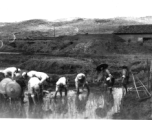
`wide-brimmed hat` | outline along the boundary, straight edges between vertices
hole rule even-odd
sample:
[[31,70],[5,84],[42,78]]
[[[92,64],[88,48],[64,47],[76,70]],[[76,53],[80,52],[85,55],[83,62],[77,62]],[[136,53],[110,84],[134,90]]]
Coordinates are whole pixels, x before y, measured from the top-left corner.
[[101,69],[105,69],[108,68],[108,64],[101,64],[97,66],[96,69],[97,71],[101,71]]
[[14,81],[10,78],[4,78],[0,83],[0,93],[2,94],[6,94],[5,87],[6,89],[6,86],[8,83]]
[[10,82],[7,84],[5,89],[6,91],[7,96],[11,97],[12,98],[16,98],[20,96],[21,94],[21,88],[19,84],[15,81],[11,81],[13,82]]

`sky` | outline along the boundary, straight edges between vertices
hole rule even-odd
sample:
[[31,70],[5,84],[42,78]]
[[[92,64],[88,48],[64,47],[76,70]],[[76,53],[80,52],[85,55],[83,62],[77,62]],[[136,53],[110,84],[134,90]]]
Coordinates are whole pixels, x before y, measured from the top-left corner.
[[82,18],[104,18],[125,17],[137,17],[152,16],[152,0],[0,0],[0,22],[16,22],[33,19],[44,19],[50,21],[52,21],[65,18],[73,18],[77,17]]

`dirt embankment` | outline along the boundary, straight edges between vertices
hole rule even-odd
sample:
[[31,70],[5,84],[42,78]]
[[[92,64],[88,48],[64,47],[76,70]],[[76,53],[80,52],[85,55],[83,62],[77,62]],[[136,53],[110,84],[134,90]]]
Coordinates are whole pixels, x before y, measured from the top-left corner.
[[34,54],[36,53],[53,55],[58,56],[66,56],[77,57],[79,56],[84,57],[91,56],[89,57],[100,56],[118,54],[146,54],[151,53],[152,49],[152,43],[146,42],[141,46],[140,44],[136,43],[130,43],[129,45],[125,43],[126,42],[117,36],[112,34],[80,34],[72,36],[67,36],[51,37],[51,38],[47,40],[43,39],[26,39],[22,40],[18,39],[14,42],[16,43],[11,43],[7,44],[10,46],[4,45],[4,47],[0,48],[0,51],[17,51],[22,52],[28,54]]
[[[10,54],[6,55],[2,54],[0,57],[0,66],[3,67],[15,66],[19,66],[24,69],[31,70],[37,70],[45,72],[52,74],[75,74],[79,72],[94,72],[96,66],[102,63],[106,63],[109,64],[109,68],[110,70],[114,75],[114,76],[118,77],[121,71],[121,70],[120,66],[124,65],[128,65],[133,72],[137,72],[138,73],[146,71],[150,65],[150,60],[152,60],[152,56],[150,55],[114,55],[108,56],[110,55],[99,57],[89,57],[85,58],[81,57],[66,57],[39,55],[8,55]],[[147,59],[148,61],[148,66],[147,63]]]
[[117,51],[115,50],[114,52],[115,46],[116,48],[116,43],[114,40],[114,36],[111,34],[107,34],[91,35],[88,34],[84,35],[66,36],[62,36],[54,38],[53,37],[48,40],[41,40],[37,39],[29,40],[16,40],[16,41],[12,46],[16,49],[17,49],[26,53],[46,53],[51,55],[66,56],[93,56],[99,56],[104,55],[107,53],[112,53]]
[[[116,79],[116,85],[118,85],[121,81],[121,68],[119,68],[123,65],[128,65],[130,69],[134,73],[138,75],[139,79],[140,79],[145,82],[143,84],[147,84],[148,75],[147,74],[150,64],[150,59],[152,59],[152,57],[148,56],[134,55],[124,55],[106,56],[90,58],[72,57],[58,57],[39,55],[1,55],[0,58],[0,66],[3,67],[17,66],[21,68],[21,69],[30,70],[35,70],[45,72],[49,74],[52,78],[55,83],[57,81],[59,77],[63,76],[67,76],[69,77],[71,82],[73,83],[75,78],[76,74],[82,72],[86,74],[87,74],[87,78],[90,83],[94,83],[94,82],[97,78],[97,74],[95,70],[96,66],[102,63],[106,63],[109,64],[109,69],[111,73]],[[147,66],[147,59],[149,59],[148,64]]]
[[[96,57],[92,58],[70,57],[55,57],[51,56],[31,55],[14,55],[11,57],[12,56],[5,58],[4,56],[1,58],[0,58],[3,63],[0,65],[7,65],[5,64],[6,62],[8,67],[9,65],[14,66],[18,66],[23,69],[30,70],[35,70],[45,72],[51,75],[55,81],[61,76],[69,76],[71,80],[72,81],[73,81],[77,73],[82,72],[86,73],[87,74],[87,78],[89,81],[90,82],[95,82],[93,81],[97,78],[95,69],[97,65],[102,64],[100,63],[105,63],[109,64],[109,68],[113,76],[118,80],[117,82],[119,82],[119,80],[121,76],[121,68],[119,68],[123,65],[128,65],[131,70],[137,74],[139,74],[139,78],[146,72],[148,71],[149,67],[149,61],[147,66],[147,60],[145,56],[142,57],[145,59],[141,59],[142,56],[140,54],[139,56],[133,55],[122,55],[108,56]],[[146,78],[142,79],[144,80],[148,80]]]
[[152,110],[151,112],[152,106],[151,107],[152,102],[152,98],[141,100],[143,101],[139,101],[139,97],[138,99],[137,94],[138,93],[131,91],[126,95],[125,95],[121,102],[120,111],[117,113],[113,115],[114,119],[151,119],[152,117]]

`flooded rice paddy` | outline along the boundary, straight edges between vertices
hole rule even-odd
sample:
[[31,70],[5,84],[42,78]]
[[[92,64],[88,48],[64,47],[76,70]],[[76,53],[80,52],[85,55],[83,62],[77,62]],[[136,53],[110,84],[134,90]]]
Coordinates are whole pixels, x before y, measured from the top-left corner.
[[[75,90],[71,89],[68,91],[68,95],[67,97],[63,96],[61,99],[58,95],[56,101],[52,96],[54,95],[54,91],[44,97],[43,102],[43,104],[41,104],[34,106],[29,106],[28,103],[24,103],[24,106],[21,106],[20,101],[12,101],[10,104],[8,100],[1,101],[0,106],[1,107],[0,112],[0,117],[3,118],[72,118],[83,118],[81,119],[87,118],[91,119],[98,118],[110,119],[114,118],[112,117],[114,113],[118,113],[120,109],[120,107],[122,96],[122,89],[120,88],[114,88],[113,93],[111,94],[106,91],[102,91],[100,88],[96,88],[92,87],[91,90],[90,94],[87,93],[87,91],[83,91],[81,94],[77,95],[76,94]],[[2,99],[3,95],[1,98]]]

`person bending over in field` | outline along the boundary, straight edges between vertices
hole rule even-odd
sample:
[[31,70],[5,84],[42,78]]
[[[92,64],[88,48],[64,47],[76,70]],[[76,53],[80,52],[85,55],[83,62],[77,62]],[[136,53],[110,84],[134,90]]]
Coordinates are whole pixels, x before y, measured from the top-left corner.
[[45,74],[47,73],[35,71],[31,70],[33,71],[25,72],[22,74],[23,78],[29,78],[36,77],[40,80],[40,84],[41,84],[46,80],[47,82],[50,78],[49,75]]
[[62,97],[62,91],[65,90],[65,96],[67,96],[68,86],[69,83],[68,78],[64,77],[63,77],[59,78],[59,79],[56,83],[55,97],[54,95],[55,99],[58,92],[60,92],[60,96]]
[[3,70],[4,75],[5,73],[5,77],[9,76],[10,75],[13,79],[15,75],[15,73],[20,73],[21,71],[21,69],[16,67],[10,67],[6,68],[5,70]]
[[41,100],[42,94],[42,90],[40,85],[40,81],[37,77],[33,77],[29,79],[31,80],[28,81],[28,91],[29,97],[31,97],[35,105],[36,105],[36,97],[37,99],[37,100]]
[[77,74],[77,75],[75,79],[75,85],[77,93],[78,94],[81,92],[79,90],[80,86],[83,86],[83,90],[84,88],[85,87],[86,87],[88,91],[89,93],[90,91],[88,83],[88,80],[87,82],[86,77],[84,73],[81,73]]
[[23,72],[22,75],[23,78],[28,79],[29,79],[35,76],[37,72],[37,71],[32,70],[32,71],[27,72]]

